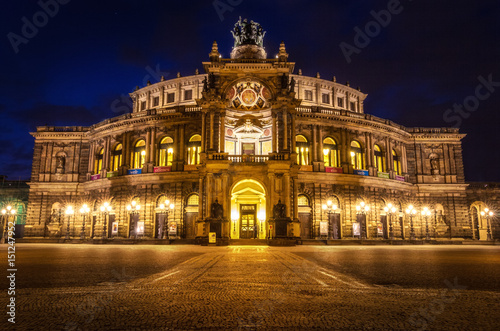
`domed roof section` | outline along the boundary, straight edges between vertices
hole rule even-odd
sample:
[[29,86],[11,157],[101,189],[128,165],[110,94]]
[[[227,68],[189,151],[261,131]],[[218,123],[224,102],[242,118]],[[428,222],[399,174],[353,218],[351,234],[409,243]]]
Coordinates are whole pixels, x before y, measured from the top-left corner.
[[242,20],[241,16],[231,31],[234,39],[234,46],[230,55],[231,59],[266,59],[267,55],[263,46],[263,39],[266,33],[260,24],[252,20],[249,22],[246,18]]

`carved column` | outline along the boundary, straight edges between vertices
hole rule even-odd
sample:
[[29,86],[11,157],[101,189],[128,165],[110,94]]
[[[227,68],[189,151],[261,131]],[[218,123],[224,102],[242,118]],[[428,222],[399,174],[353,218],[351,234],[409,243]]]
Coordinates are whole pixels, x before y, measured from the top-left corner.
[[94,142],[90,142],[89,147],[89,157],[88,172],[92,174],[93,172],[93,160],[94,162],[93,158],[95,154],[95,144]]
[[210,112],[210,150],[213,150],[214,148],[214,113],[212,112]]
[[277,153],[278,149],[277,145],[278,143],[278,134],[276,122],[276,118],[277,114],[273,112],[272,115],[272,149],[273,153]]
[[298,219],[298,184],[296,178],[293,178],[294,182],[293,189],[293,220]]
[[318,151],[319,147],[317,143],[317,127],[318,126],[314,125],[312,127],[312,144],[311,148],[312,152],[312,160],[313,162],[317,162],[319,161],[318,156]]
[[285,173],[282,180],[284,181],[284,190],[286,209],[286,217],[290,217],[290,207],[291,202],[290,195],[290,175]]
[[152,127],[151,130],[151,136],[150,151],[150,155],[149,162],[153,164],[155,163],[156,157],[156,127]]
[[204,112],[203,111],[201,115],[202,117],[202,125],[201,142],[201,153],[204,153],[206,144],[205,142],[206,140],[206,113]]
[[150,159],[151,145],[151,132],[150,128],[147,128],[146,131],[146,143],[145,141],[146,152],[145,163],[148,163]]
[[219,145],[219,149],[220,153],[224,153],[225,149],[225,114],[226,113],[222,112],[220,114],[220,132]]
[[290,136],[291,142],[291,151],[293,154],[296,150],[296,141],[295,137],[296,133],[295,118],[296,115],[295,114],[291,114],[291,138]]
[[[178,152],[174,151],[174,155],[177,154],[178,156],[177,160],[181,161],[181,165],[182,164],[184,163],[185,153],[185,141],[184,143],[185,135],[185,126],[183,123],[180,127],[180,131],[179,144]],[[203,144],[203,139],[202,141],[202,146]]]
[[288,125],[287,114],[286,110],[282,112],[283,120],[283,126],[284,130],[283,141],[283,148],[284,150],[288,150]]
[[318,144],[318,150],[317,152],[318,156],[318,161],[320,162],[324,162],[323,153],[323,142],[322,135],[323,135],[321,126],[317,126]]

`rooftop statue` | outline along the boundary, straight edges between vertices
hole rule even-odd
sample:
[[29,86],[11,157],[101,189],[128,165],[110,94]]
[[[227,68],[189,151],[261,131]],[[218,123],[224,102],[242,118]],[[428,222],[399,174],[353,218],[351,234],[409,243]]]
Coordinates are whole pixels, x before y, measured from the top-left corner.
[[255,45],[263,47],[263,39],[265,35],[266,31],[264,31],[260,24],[251,20],[249,23],[247,18],[242,20],[240,16],[239,19],[235,24],[235,27],[231,32],[235,40],[234,47],[237,47],[243,45]]

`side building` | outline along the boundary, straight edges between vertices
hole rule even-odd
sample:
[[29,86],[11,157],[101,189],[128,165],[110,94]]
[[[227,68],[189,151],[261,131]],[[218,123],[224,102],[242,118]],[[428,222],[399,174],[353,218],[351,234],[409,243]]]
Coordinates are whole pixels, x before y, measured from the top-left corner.
[[[40,237],[65,235],[89,238],[180,238],[205,240],[213,231],[222,243],[230,239],[281,238],[309,239],[384,238],[389,239],[470,238],[485,240],[500,236],[494,215],[480,214],[487,208],[492,211],[499,208],[497,199],[486,199],[481,190],[468,188],[464,175],[461,140],[466,136],[453,128],[410,128],[364,113],[364,101],[367,95],[349,85],[314,77],[294,73],[296,63],[290,62],[283,42],[275,59],[268,59],[262,44],[262,30],[257,27],[235,36],[235,45],[229,59],[222,58],[214,41],[208,62],[203,62],[205,73],[150,84],[131,93],[133,112],[109,119],[89,127],[40,127],[33,133],[35,144],[26,228],[26,235]],[[69,205],[73,206],[74,214],[65,214]],[[84,203],[89,209],[79,210]]]

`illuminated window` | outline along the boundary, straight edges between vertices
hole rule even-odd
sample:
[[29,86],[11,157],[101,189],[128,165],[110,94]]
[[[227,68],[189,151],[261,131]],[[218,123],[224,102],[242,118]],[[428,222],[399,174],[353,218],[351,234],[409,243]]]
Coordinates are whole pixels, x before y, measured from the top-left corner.
[[376,145],[374,145],[374,165],[378,172],[385,172],[385,158],[380,146]]
[[175,100],[175,93],[167,93],[167,103],[173,103]]
[[339,108],[343,108],[344,107],[343,98],[339,97],[337,99],[337,105]]
[[339,167],[339,162],[338,147],[336,141],[333,139],[328,137],[323,140],[323,157],[325,165],[325,166],[330,167]]
[[350,102],[350,110],[352,111],[356,111],[356,106],[355,102]]
[[136,169],[138,168],[142,168],[145,162],[146,151],[145,150],[145,141],[141,139],[135,145],[132,152],[131,158],[132,168]]
[[153,107],[157,107],[159,104],[159,97],[153,97]]
[[112,171],[117,171],[122,164],[122,144],[118,144],[114,149],[112,153]]
[[199,204],[199,198],[198,194],[193,194],[189,196],[187,200],[187,205],[190,206],[198,206]]
[[103,160],[104,148],[101,148],[98,154],[96,155],[95,160],[94,170],[94,174],[100,174],[102,170]]
[[297,160],[297,164],[302,165],[309,165],[309,147],[307,139],[303,136],[301,135],[297,135],[296,138],[296,146]]
[[184,100],[191,100],[192,98],[192,90],[185,90],[184,93]]
[[197,134],[191,137],[189,141],[187,150],[188,154],[188,158],[187,161],[188,165],[192,165],[199,164],[200,162],[201,140],[201,136]]
[[393,161],[393,165],[394,169],[393,170],[395,171],[396,175],[400,175],[402,174],[401,169],[401,161],[400,157],[399,157],[394,149],[392,151]]
[[170,166],[172,165],[173,157],[173,142],[172,138],[168,137],[164,137],[160,142],[159,149],[159,166]]
[[147,109],[146,108],[146,101],[142,101],[140,105],[141,105],[140,109],[143,110]]
[[351,144],[350,155],[351,159],[351,163],[355,170],[356,169],[364,169],[363,155],[362,151],[361,146],[358,141],[352,141]]
[[299,195],[298,198],[298,206],[309,206],[309,198],[308,200],[307,196],[303,195]]

